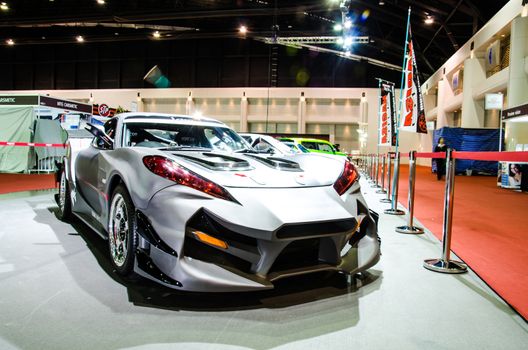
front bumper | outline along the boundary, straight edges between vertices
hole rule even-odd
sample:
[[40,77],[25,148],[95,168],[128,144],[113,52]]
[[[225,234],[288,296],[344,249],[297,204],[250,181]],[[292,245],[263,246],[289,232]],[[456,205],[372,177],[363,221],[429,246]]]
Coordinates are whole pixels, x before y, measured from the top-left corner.
[[[343,215],[337,209],[337,214],[326,215],[330,219],[305,222],[290,222],[267,211],[258,212],[256,221],[262,222],[269,216],[268,221],[280,221],[271,229],[262,225],[246,226],[239,224],[248,222],[244,212],[244,205],[237,205],[239,221],[228,220],[230,215],[219,216],[212,203],[219,200],[202,203],[197,199],[188,201],[187,206],[179,207],[180,211],[196,208],[186,220],[177,220],[173,214],[170,221],[160,213],[159,206],[168,206],[176,211],[178,197],[166,193],[155,196],[146,210],[138,213],[139,250],[135,268],[139,274],[170,287],[190,291],[223,292],[271,289],[274,281],[287,277],[321,271],[338,271],[349,275],[368,269],[378,261],[380,253],[375,220],[371,216],[360,194],[351,195],[344,201],[355,200],[355,215]],[[196,231],[204,232],[226,243],[227,248],[220,248],[201,241],[194,235]],[[224,205],[231,205],[223,201],[219,202]],[[362,218],[361,223],[355,218]]]

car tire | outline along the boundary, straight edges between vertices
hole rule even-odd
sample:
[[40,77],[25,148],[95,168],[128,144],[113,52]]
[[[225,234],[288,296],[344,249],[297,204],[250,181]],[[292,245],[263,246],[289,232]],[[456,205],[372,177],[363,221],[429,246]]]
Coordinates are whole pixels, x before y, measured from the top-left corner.
[[136,277],[133,271],[135,260],[135,252],[137,247],[138,239],[136,231],[137,226],[137,222],[135,214],[135,207],[125,186],[121,184],[117,186],[112,195],[108,221],[108,238],[110,258],[113,267],[119,275],[131,278]]
[[69,221],[72,215],[71,208],[71,202],[70,187],[66,175],[65,169],[62,169],[59,180],[59,190],[58,197],[57,201],[59,209],[58,214],[59,219],[63,221]]

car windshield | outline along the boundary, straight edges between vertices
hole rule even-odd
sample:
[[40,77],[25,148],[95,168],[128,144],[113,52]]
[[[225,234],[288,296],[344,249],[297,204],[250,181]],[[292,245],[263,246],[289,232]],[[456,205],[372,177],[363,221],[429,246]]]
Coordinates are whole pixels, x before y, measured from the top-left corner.
[[198,149],[196,150],[206,149],[219,150],[229,152],[243,151],[248,149],[247,144],[237,133],[225,126],[196,125],[182,124],[158,123],[125,123],[125,127],[123,137],[123,147],[138,147],[165,148],[173,150],[183,149],[187,150]]

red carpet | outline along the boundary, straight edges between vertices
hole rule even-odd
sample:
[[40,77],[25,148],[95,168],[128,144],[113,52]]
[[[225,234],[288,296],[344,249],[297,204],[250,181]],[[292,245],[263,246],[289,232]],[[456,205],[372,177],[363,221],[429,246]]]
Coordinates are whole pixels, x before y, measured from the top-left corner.
[[[455,184],[452,250],[478,274],[481,278],[526,319],[528,319],[528,274],[526,266],[528,259],[528,194],[500,188],[496,186],[496,176],[456,176]],[[437,180],[429,167],[417,167],[417,175],[415,197],[415,217],[441,240],[442,237],[443,204],[444,198],[445,182]],[[408,166],[402,166],[399,184],[399,202],[407,205],[408,181]],[[441,256],[440,250],[437,256],[423,258],[436,258]]]
[[23,191],[34,190],[42,190],[55,188],[55,181],[54,174],[6,174],[0,173],[0,194]]

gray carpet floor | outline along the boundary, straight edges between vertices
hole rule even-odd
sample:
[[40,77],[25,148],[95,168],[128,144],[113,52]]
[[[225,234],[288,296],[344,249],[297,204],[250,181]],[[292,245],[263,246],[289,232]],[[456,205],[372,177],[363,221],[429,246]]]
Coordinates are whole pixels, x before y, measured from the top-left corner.
[[[56,206],[51,192],[0,195],[0,349],[334,349],[528,349],[528,325],[472,272],[462,275],[447,275],[431,272],[422,267],[422,259],[440,257],[442,245],[429,233],[417,237],[394,233],[394,227],[404,223],[404,218],[381,215],[379,232],[382,239],[383,259],[362,279],[348,286],[339,275],[313,275],[282,281],[275,290],[263,293],[210,295],[179,293],[146,281],[132,283],[121,279],[112,271],[108,260],[106,243],[81,223],[66,224],[55,218]],[[363,185],[363,191],[372,208],[379,212],[387,208],[369,186]]]

